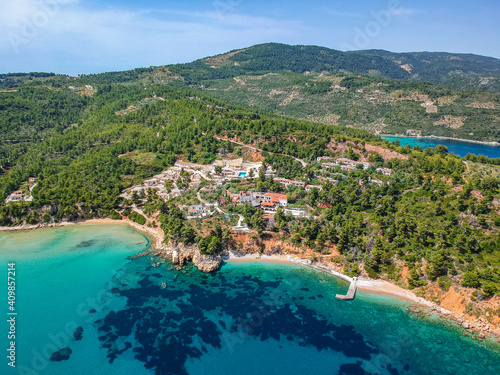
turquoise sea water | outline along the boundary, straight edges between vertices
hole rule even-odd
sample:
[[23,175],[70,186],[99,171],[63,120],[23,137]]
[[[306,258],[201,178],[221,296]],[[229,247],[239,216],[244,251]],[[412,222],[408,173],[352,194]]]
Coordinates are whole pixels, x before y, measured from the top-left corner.
[[391,142],[394,141],[399,140],[401,146],[406,146],[408,143],[412,147],[419,145],[424,149],[428,147],[434,148],[436,145],[440,144],[448,147],[449,153],[454,153],[464,158],[469,153],[477,155],[484,155],[491,158],[500,158],[500,145],[496,146],[489,145],[478,143],[438,138],[422,138],[399,136],[380,136],[384,139],[386,139]]
[[[131,260],[126,257],[145,250],[149,245],[147,238],[123,225],[97,226],[91,225],[13,233],[0,233],[0,266],[6,276],[8,262],[16,262],[17,294],[17,369],[8,368],[5,356],[0,365],[0,374],[46,374],[50,375],[83,374],[424,374],[500,374],[500,346],[491,342],[479,343],[463,336],[463,330],[432,315],[424,319],[409,315],[405,310],[409,303],[384,296],[359,293],[354,301],[339,301],[334,298],[336,293],[346,293],[348,284],[330,275],[300,266],[263,263],[227,263],[216,273],[206,275],[190,266],[176,272],[167,262],[153,268],[150,256]],[[69,358],[59,362],[49,361],[52,353],[64,347],[72,349]],[[1,349],[8,348],[6,333],[9,325],[5,322],[0,334]]]

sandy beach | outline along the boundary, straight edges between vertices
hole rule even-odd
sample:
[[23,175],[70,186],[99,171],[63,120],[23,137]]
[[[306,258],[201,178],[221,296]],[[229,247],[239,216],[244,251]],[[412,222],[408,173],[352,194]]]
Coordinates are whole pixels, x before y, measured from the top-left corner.
[[276,263],[281,264],[279,263],[284,263],[293,264],[294,262],[286,257],[276,256],[270,256],[264,255],[256,256],[252,254],[247,254],[240,257],[236,256],[230,252],[229,258],[223,260],[232,263],[246,263],[259,262]]
[[[357,289],[364,292],[375,294],[382,294],[391,296],[428,307],[430,307],[435,304],[420,297],[418,297],[410,291],[388,282],[380,280],[358,279],[357,284]],[[247,254],[241,257],[237,257],[230,253],[230,257],[224,260],[231,263],[250,263],[261,262],[281,264],[296,264],[310,267],[320,271],[329,273],[337,277],[336,273],[340,273],[338,271],[316,267],[312,267],[299,258],[290,258],[286,256],[271,256],[261,255],[259,258],[252,254]],[[351,281],[350,277],[346,275],[342,275],[345,281]]]
[[79,220],[71,222],[52,223],[48,224],[24,225],[12,227],[0,227],[0,232],[5,231],[20,231],[40,229],[53,228],[77,225],[126,225],[148,236],[152,242],[153,247],[156,249],[160,249],[164,238],[164,233],[162,229],[158,227],[149,227],[140,225],[128,219],[116,220],[108,218],[101,218],[97,219],[91,219]]
[[[445,319],[451,319],[461,326],[464,321],[470,322],[468,327],[475,327],[476,331],[480,332],[484,332],[485,336],[490,336],[500,342],[500,329],[485,330],[480,326],[476,325],[477,321],[469,320],[462,316],[459,316],[433,302],[417,296],[412,291],[408,290],[384,280],[375,280],[362,278],[358,278],[356,286],[358,291],[370,294],[382,295],[406,301],[423,309],[436,314]],[[291,258],[287,256],[267,256],[263,255],[259,257],[249,254],[242,257],[236,257],[230,253],[230,257],[225,261],[233,263],[249,263],[262,262],[282,264],[296,264],[316,269],[322,272],[328,273],[336,277],[348,282],[352,281],[352,278],[326,266],[318,266],[313,264],[309,264],[306,260],[298,258]]]

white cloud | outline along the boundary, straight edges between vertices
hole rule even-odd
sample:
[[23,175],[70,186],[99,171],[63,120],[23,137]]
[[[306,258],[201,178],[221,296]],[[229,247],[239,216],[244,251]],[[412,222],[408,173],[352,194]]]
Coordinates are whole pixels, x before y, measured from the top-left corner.
[[92,72],[189,61],[203,56],[265,41],[288,39],[299,36],[303,27],[300,22],[284,21],[229,12],[223,15],[213,11],[192,13],[188,12],[147,10],[135,11],[117,8],[91,9],[74,0],[58,0],[50,12],[46,7],[57,0],[45,0],[41,2],[33,0],[21,0],[14,2],[0,0],[0,4],[6,11],[0,15],[0,33],[7,37],[0,41],[0,53],[8,58],[0,60],[0,71],[44,70],[56,71],[60,69],[73,74],[79,72]]

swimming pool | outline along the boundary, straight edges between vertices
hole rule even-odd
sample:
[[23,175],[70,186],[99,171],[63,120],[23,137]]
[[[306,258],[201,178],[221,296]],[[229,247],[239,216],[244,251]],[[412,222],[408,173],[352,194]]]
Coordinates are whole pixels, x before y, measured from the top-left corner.
[[238,176],[239,177],[246,177],[247,173],[248,172],[240,172]]

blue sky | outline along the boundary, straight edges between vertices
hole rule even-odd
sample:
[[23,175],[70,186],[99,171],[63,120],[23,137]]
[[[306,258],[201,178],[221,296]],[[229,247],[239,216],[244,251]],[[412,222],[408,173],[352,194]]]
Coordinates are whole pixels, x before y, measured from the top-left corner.
[[492,0],[463,1],[459,0],[430,1],[390,0],[310,0],[306,1],[290,0],[206,0],[169,1],[149,0],[140,1],[54,0],[0,0],[0,72],[47,71],[66,74],[93,73],[191,61],[200,58],[259,43],[272,42],[319,45],[341,50],[364,49],[384,49],[397,52],[414,51],[438,51],[472,53],[500,58],[500,2]]

